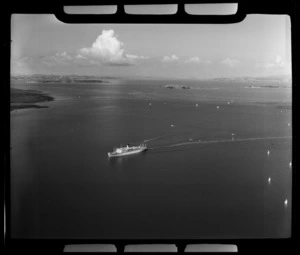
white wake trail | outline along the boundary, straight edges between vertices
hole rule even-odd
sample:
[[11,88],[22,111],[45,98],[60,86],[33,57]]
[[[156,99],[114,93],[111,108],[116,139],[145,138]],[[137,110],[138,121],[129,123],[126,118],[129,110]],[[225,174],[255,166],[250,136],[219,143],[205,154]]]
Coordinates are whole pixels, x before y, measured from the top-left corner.
[[262,137],[244,138],[229,139],[221,140],[217,140],[203,141],[197,140],[199,141],[185,142],[168,145],[155,147],[149,148],[150,149],[154,149],[165,148],[182,146],[186,145],[201,144],[221,143],[232,142],[238,142],[249,141],[264,140],[283,139],[292,138],[292,136],[283,136],[279,137]]
[[160,138],[167,136],[168,135],[161,135],[163,136],[159,136],[145,140],[142,142],[147,142]]

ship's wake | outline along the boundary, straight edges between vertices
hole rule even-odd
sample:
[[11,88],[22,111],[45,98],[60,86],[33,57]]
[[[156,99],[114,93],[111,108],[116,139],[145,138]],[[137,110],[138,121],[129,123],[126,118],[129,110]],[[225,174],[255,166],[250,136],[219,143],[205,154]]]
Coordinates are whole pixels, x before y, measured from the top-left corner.
[[147,142],[151,141],[164,137],[168,136],[166,135],[162,135],[160,136],[154,137],[143,141],[143,142]]
[[147,149],[151,150],[163,148],[167,148],[174,147],[190,145],[201,144],[205,144],[222,143],[241,142],[248,141],[267,140],[285,139],[292,138],[292,136],[279,136],[277,137],[261,137],[243,138],[235,138],[219,140],[212,140],[206,141],[196,140],[185,142],[177,143],[169,145],[165,145],[153,147],[150,147]]

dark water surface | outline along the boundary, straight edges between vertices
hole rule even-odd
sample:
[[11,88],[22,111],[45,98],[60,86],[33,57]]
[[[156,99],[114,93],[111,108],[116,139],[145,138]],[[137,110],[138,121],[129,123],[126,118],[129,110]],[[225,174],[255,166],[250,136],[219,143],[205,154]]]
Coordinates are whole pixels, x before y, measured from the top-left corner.
[[[281,108],[291,99],[291,88],[271,88],[249,89],[240,84],[185,82],[194,89],[168,89],[162,87],[169,81],[134,80],[130,81],[116,81],[109,84],[14,84],[16,88],[41,90],[54,97],[56,101],[43,103],[51,107],[46,109],[26,109],[11,112],[11,190],[12,236],[18,238],[239,238],[286,237],[290,236],[291,208],[291,184],[292,168],[288,165],[291,161],[291,109]],[[106,155],[115,146],[140,143],[146,140],[149,150],[142,154],[110,159]]]

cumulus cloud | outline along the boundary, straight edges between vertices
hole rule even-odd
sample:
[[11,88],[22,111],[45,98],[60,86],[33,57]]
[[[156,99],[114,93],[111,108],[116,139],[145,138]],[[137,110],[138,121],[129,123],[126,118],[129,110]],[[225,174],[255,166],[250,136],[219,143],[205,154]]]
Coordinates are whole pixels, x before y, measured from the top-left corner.
[[117,36],[113,30],[103,30],[102,32],[96,39],[92,46],[87,48],[83,48],[79,50],[79,54],[77,55],[77,59],[98,61],[101,63],[108,65],[131,65],[135,64],[134,59],[143,58],[135,55],[125,54],[123,46],[125,45],[122,42],[118,40]]
[[212,62],[208,60],[201,60],[199,57],[195,56],[197,57],[192,57],[186,60],[185,63],[197,63],[201,64],[199,63],[208,64]]
[[61,52],[63,53],[56,53],[55,57],[56,55],[56,57],[61,59],[64,60],[72,60],[73,58],[65,52]]
[[164,62],[173,62],[179,60],[179,57],[178,57],[174,54],[170,56],[164,56],[162,60]]
[[73,62],[76,64],[80,66],[100,66],[101,64],[102,63],[97,60],[91,59],[90,59],[86,57],[81,55],[82,54],[77,54],[75,57],[74,55]]
[[126,57],[130,59],[149,59],[149,57],[147,56],[139,56],[130,54],[126,54]]
[[103,30],[91,46],[79,49],[76,54],[71,55],[66,52],[57,52],[55,55],[39,57],[39,62],[48,66],[63,65],[71,64],[84,65],[103,65],[118,66],[135,65],[139,60],[146,59],[150,58],[146,56],[141,56],[130,54],[125,53],[124,45],[117,37],[114,30]]
[[230,67],[234,67],[238,65],[240,62],[241,61],[237,60],[228,58],[223,60],[220,62],[220,63]]
[[75,59],[80,60],[84,60],[88,59],[80,54],[79,54],[75,56]]
[[289,63],[288,63],[284,61],[283,61],[281,56],[277,55],[274,62],[265,63],[263,66],[266,68],[270,69],[271,68],[280,68],[278,69],[288,67]]
[[39,58],[42,63],[49,66],[53,66],[58,64],[65,65],[69,64],[73,61],[73,57],[68,54],[69,53],[63,52],[58,52],[54,55],[48,56],[44,56]]

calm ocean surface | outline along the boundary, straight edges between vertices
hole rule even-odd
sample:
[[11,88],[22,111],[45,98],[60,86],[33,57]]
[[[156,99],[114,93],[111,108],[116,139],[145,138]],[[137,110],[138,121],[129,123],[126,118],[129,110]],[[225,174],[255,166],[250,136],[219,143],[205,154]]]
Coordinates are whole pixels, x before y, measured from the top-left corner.
[[[40,90],[56,98],[54,102],[40,103],[50,108],[11,111],[11,218],[12,236],[16,238],[158,238],[242,238],[289,237],[291,229],[291,185],[292,169],[289,165],[292,157],[292,138],[291,109],[279,107],[284,103],[291,101],[291,88],[245,88],[244,84],[225,81],[216,82],[151,80],[114,80],[106,84],[13,84],[11,87]],[[150,149],[142,154],[109,159],[107,153],[117,146],[145,142]],[[161,87],[168,84],[192,85],[193,89],[169,89]]]

